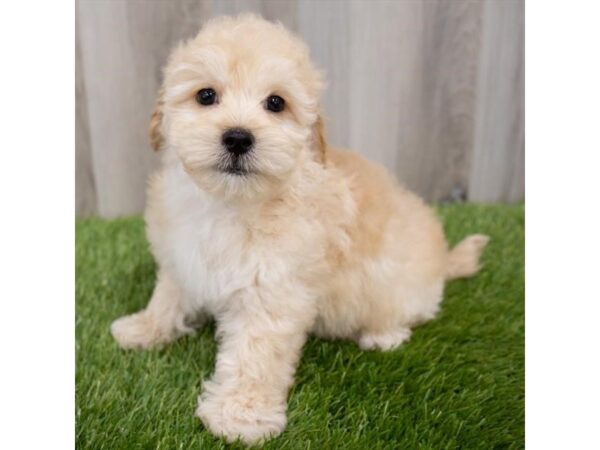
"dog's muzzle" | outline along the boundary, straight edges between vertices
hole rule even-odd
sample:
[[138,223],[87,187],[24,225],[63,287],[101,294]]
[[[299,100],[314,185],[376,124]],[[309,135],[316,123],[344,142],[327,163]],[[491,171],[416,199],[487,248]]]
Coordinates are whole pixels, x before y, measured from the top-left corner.
[[218,169],[226,173],[233,175],[247,175],[252,172],[250,164],[252,158],[251,151],[254,147],[255,140],[253,134],[248,130],[241,128],[232,128],[225,131],[222,136],[222,143],[223,147],[226,151],[219,162]]

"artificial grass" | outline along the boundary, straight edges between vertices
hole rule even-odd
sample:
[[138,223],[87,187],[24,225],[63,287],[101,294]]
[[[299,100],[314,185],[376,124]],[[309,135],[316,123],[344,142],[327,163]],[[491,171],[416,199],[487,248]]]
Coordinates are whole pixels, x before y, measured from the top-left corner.
[[[410,341],[391,353],[361,352],[353,342],[328,342],[312,338],[307,343],[289,399],[288,426],[282,435],[264,444],[265,449],[505,449],[524,448],[524,206],[449,205],[438,208],[451,244],[468,234],[480,231],[493,237],[483,257],[485,267],[477,277],[448,283],[441,313],[436,319],[416,329]],[[213,325],[160,351],[133,352],[120,350],[109,334],[109,324],[116,318],[146,306],[155,281],[155,266],[144,237],[143,222],[139,217],[109,221],[97,219],[78,219],[76,231],[76,446],[82,449],[206,449],[243,448],[242,444],[229,445],[208,433],[194,415],[202,378],[206,379],[213,370],[216,348]]]

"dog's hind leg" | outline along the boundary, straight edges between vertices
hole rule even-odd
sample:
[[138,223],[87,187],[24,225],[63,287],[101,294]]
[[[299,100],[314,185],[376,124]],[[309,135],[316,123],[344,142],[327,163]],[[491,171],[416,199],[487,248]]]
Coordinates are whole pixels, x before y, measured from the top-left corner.
[[358,345],[363,350],[378,350],[387,351],[392,350],[398,347],[409,339],[411,335],[411,331],[409,328],[399,327],[395,329],[383,332],[362,332],[358,339]]
[[183,295],[180,288],[172,278],[163,271],[159,271],[155,289],[148,305],[145,309],[134,314],[122,317],[112,323],[110,332],[122,348],[148,348],[170,342],[183,335],[191,333],[194,329],[187,321],[193,318],[193,314],[186,310],[183,300]]

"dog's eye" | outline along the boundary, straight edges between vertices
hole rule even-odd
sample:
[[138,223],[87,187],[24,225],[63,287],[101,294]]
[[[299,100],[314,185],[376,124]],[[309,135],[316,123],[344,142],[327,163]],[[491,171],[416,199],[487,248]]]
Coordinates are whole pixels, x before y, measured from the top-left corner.
[[278,96],[274,95],[267,97],[266,104],[266,108],[270,111],[278,113],[279,112],[283,111],[285,106],[285,102],[284,99]]
[[215,91],[211,88],[206,88],[198,91],[195,97],[197,102],[202,105],[211,105],[215,102],[217,97]]

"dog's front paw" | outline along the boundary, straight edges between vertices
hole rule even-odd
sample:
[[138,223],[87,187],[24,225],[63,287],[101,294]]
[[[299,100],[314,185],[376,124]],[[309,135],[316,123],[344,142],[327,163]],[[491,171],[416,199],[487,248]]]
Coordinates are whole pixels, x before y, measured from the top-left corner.
[[227,394],[225,395],[203,395],[199,397],[199,403],[196,414],[202,421],[206,428],[216,435],[223,437],[229,442],[233,442],[238,438],[246,444],[256,444],[280,434],[285,427],[287,421],[285,403],[274,407],[261,406],[253,397],[238,394],[234,395]]
[[127,349],[145,349],[167,342],[172,339],[169,333],[162,332],[153,319],[144,311],[127,316],[122,317],[113,322],[111,326],[111,334],[121,347]]

